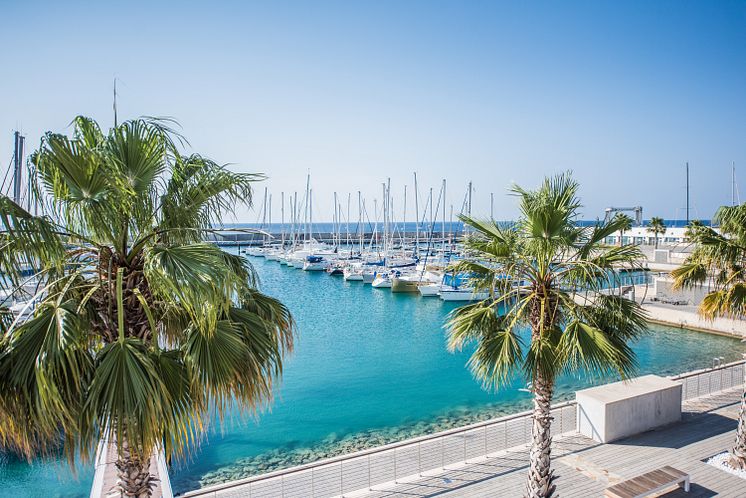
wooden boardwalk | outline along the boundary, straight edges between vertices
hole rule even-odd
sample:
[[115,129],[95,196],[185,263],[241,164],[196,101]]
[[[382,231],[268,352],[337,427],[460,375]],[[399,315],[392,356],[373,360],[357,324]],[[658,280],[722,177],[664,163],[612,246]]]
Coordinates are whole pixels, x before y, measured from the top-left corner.
[[[738,405],[742,391],[738,388],[685,402],[682,422],[609,444],[599,444],[577,433],[554,440],[553,459],[559,495],[567,498],[603,496],[604,489],[609,485],[667,465],[675,467],[690,474],[692,481],[690,493],[679,490],[666,493],[665,497],[746,497],[746,481],[703,463],[707,458],[730,448],[734,438]],[[385,498],[396,497],[411,498],[441,496],[450,498],[519,497],[523,495],[529,453],[524,445],[442,471],[409,481],[376,486],[371,490],[345,495],[358,497]]]

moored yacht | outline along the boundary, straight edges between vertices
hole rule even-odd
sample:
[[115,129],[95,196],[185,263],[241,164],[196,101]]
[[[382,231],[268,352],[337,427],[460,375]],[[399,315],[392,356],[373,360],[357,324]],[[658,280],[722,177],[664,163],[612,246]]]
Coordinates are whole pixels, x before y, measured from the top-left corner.
[[471,287],[453,287],[449,285],[442,285],[439,291],[439,296],[444,301],[462,301],[466,302],[483,300],[488,297],[488,292],[477,292]]
[[325,271],[330,265],[330,261],[326,259],[320,255],[308,255],[302,267],[303,271]]
[[391,288],[392,284],[391,276],[386,272],[382,272],[376,274],[372,282],[372,286],[375,288]]

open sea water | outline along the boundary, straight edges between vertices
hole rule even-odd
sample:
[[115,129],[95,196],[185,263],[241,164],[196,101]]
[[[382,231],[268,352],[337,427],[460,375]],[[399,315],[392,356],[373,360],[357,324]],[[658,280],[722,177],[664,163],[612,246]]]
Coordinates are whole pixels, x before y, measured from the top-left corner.
[[[299,326],[295,351],[286,361],[284,375],[270,409],[253,418],[234,413],[221,424],[215,423],[205,441],[186,462],[177,462],[170,475],[175,492],[182,492],[204,485],[242,477],[474,421],[527,409],[531,395],[520,390],[526,382],[518,377],[511,384],[492,393],[481,388],[465,366],[469,352],[449,353],[445,348],[444,319],[457,304],[416,295],[398,294],[318,272],[305,272],[259,258],[249,258],[259,272],[263,291],[284,301],[291,309]],[[710,366],[714,357],[723,357],[727,361],[739,359],[746,346],[736,339],[651,324],[649,332],[633,345],[639,362],[639,373],[673,374]],[[89,465],[72,474],[63,461],[54,459],[30,464],[7,455],[0,457],[0,495],[26,497],[88,497],[93,473]],[[575,389],[603,381],[582,376],[562,376],[557,385],[557,400],[570,399]]]

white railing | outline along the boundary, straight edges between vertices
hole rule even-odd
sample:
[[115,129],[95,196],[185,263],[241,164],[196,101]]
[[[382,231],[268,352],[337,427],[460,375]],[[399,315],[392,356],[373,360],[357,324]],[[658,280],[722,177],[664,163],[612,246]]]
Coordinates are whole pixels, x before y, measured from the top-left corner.
[[[210,497],[237,496],[253,498],[266,497],[301,497],[306,498],[340,496],[354,492],[436,471],[441,471],[455,465],[529,443],[531,432],[531,412],[520,413],[383,446],[243,479],[207,487],[186,493],[184,497]],[[682,382],[682,401],[714,393],[743,385],[745,362],[739,361],[708,369],[691,372],[671,377]],[[557,404],[552,410],[554,418],[553,434],[564,434],[576,431],[577,407],[574,401]]]
[[[186,493],[186,497],[242,496],[251,497],[302,497],[307,498],[333,496],[340,496],[350,492],[369,489],[377,485],[423,474],[431,471],[444,470],[449,466],[529,443],[531,434],[531,412],[528,411],[408,440],[270,473],[204,488]],[[576,405],[573,401],[559,404],[552,408],[554,418],[553,433],[558,434],[576,431]]]
[[670,378],[682,382],[682,401],[712,394],[721,391],[739,386],[743,386],[745,377],[746,361],[741,360],[711,368],[684,373]]

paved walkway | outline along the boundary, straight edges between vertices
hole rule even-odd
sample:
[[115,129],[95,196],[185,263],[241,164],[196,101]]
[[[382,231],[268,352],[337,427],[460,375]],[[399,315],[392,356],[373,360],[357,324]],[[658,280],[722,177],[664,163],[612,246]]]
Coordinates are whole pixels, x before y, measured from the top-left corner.
[[[559,495],[566,498],[603,496],[603,491],[607,486],[666,465],[670,465],[691,474],[692,484],[690,494],[680,490],[667,493],[665,497],[746,497],[746,481],[703,463],[707,458],[730,448],[733,442],[738,406],[742,390],[738,388],[685,403],[683,422],[609,444],[599,444],[577,433],[554,441],[553,462]],[[402,497],[411,498],[437,496],[470,498],[483,497],[523,497],[528,458],[527,447],[518,447],[499,453],[408,482],[376,486],[373,490],[354,495],[377,498]]]

